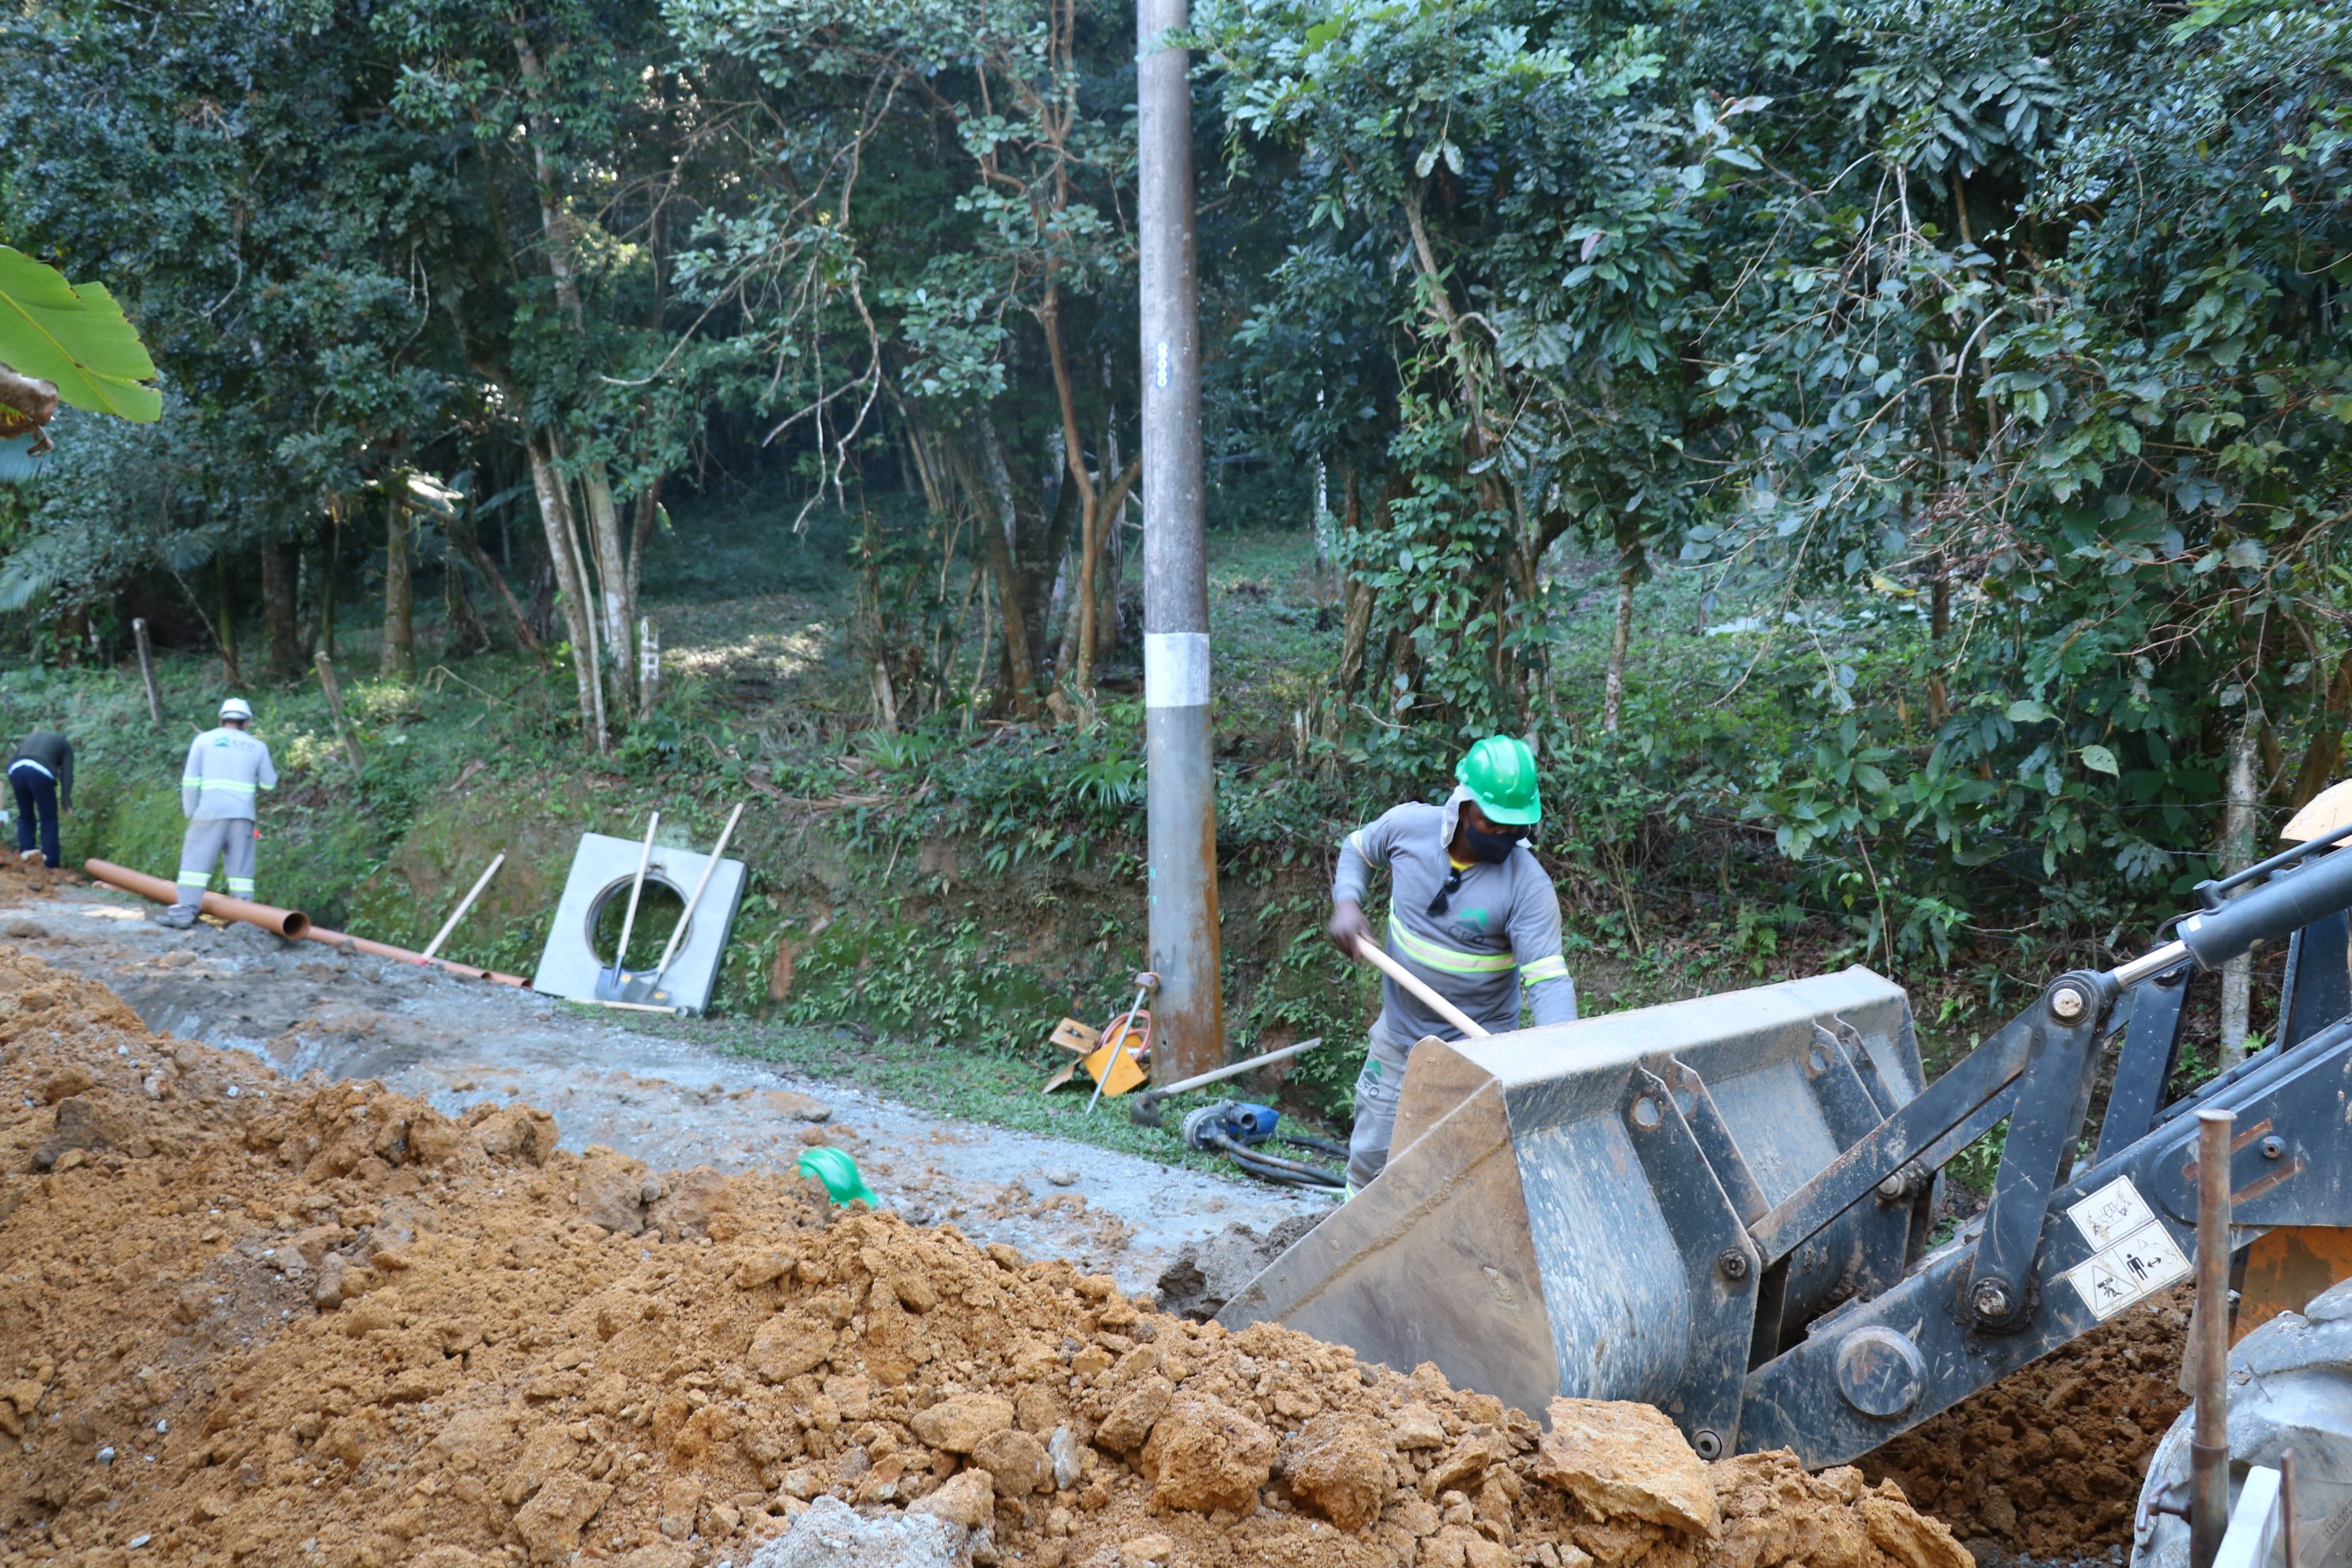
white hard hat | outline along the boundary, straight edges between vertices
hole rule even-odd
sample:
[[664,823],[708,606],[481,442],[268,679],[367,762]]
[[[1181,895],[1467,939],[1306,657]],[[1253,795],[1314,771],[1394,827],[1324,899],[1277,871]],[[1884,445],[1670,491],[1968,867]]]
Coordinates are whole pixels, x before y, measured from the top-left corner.
[[250,721],[253,716],[252,709],[245,700],[238,698],[230,698],[224,701],[219,710],[219,718],[223,721],[234,719]]

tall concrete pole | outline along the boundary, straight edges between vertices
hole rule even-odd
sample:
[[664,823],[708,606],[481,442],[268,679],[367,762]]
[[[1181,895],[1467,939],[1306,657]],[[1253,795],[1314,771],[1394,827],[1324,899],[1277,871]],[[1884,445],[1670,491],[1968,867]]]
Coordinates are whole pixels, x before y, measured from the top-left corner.
[[1223,1056],[1204,527],[1204,493],[1188,55],[1160,41],[1188,24],[1187,0],[1139,0],[1139,200],[1146,706],[1147,710],[1149,935],[1150,967],[1162,980],[1154,1006],[1154,1075],[1170,1082],[1222,1066]]

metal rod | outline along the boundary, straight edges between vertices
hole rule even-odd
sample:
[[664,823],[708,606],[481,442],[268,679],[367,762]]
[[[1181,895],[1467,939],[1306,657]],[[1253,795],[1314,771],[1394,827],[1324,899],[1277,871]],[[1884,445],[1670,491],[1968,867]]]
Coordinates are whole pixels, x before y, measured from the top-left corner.
[[728,842],[743,809],[743,804],[738,803],[733,809],[673,931],[650,983],[653,988],[656,989],[684,935],[699,900],[719,864]]
[[651,816],[641,852],[640,862],[634,878],[613,968],[616,982],[625,972],[626,954],[644,882],[650,861],[650,854],[658,826],[659,814],[656,811]]
[[1166,40],[1188,27],[1188,0],[1140,0],[1137,9],[1138,223],[1140,344],[1147,770],[1149,967],[1164,980],[1155,1004],[1155,1064],[1174,1077],[1193,1076],[1224,1061],[1215,832],[1193,178],[1188,54]]
[[2210,1568],[2229,1523],[2229,1482],[2226,1375],[2228,1348],[2231,1138],[2235,1113],[2223,1109],[2199,1111],[2198,1205],[2195,1314],[2191,1339],[2193,1408],[2190,1568]]
[[610,1008],[653,1013],[675,1016],[685,1016],[687,1010],[683,1005],[646,1004],[611,999],[599,998],[595,1005]]
[[1379,969],[1461,1031],[1466,1037],[1480,1038],[1490,1037],[1490,1032],[1467,1016],[1391,958],[1372,942],[1360,939],[1357,945],[1358,955]]
[[133,617],[132,626],[138,658],[152,723],[161,726],[162,719],[159,692],[152,660],[147,624],[143,617]]
[[1238,1076],[1250,1070],[1280,1062],[1316,1047],[1324,1042],[1319,1036],[1286,1047],[1245,1059],[1157,1089],[1155,1093],[1162,1099]]
[[502,851],[498,853],[420,955],[424,959],[432,960],[502,864],[505,857]]
[[2120,988],[2128,987],[2171,967],[2189,955],[2185,943],[2176,941],[2168,942],[2141,957],[2128,961],[2108,972],[2108,977]]
[[2296,1475],[2297,1458],[2295,1450],[2290,1447],[2282,1451],[2279,1460],[2281,1481],[2280,1503],[2283,1568],[2299,1568],[2299,1528],[2297,1519]]

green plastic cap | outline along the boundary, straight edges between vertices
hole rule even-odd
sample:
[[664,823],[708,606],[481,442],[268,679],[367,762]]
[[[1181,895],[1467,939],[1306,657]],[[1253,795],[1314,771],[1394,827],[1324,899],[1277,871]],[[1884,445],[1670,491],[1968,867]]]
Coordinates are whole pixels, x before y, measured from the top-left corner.
[[1456,780],[1470,791],[1478,807],[1489,820],[1499,825],[1528,826],[1540,821],[1541,809],[1534,755],[1523,742],[1511,736],[1491,736],[1475,742],[1456,766]]
[[864,1201],[870,1208],[880,1208],[879,1199],[865,1184],[854,1160],[845,1152],[828,1146],[809,1147],[799,1158],[796,1168],[801,1176],[813,1177],[822,1183],[834,1203],[846,1203],[854,1199]]

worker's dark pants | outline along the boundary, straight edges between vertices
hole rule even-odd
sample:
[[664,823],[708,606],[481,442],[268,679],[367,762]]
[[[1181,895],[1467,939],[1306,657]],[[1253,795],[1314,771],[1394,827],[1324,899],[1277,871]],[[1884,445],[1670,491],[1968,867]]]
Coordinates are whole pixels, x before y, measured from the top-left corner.
[[61,864],[57,781],[37,763],[20,762],[8,770],[18,813],[16,838],[19,854],[34,849],[37,827],[38,845],[47,866],[54,868]]

